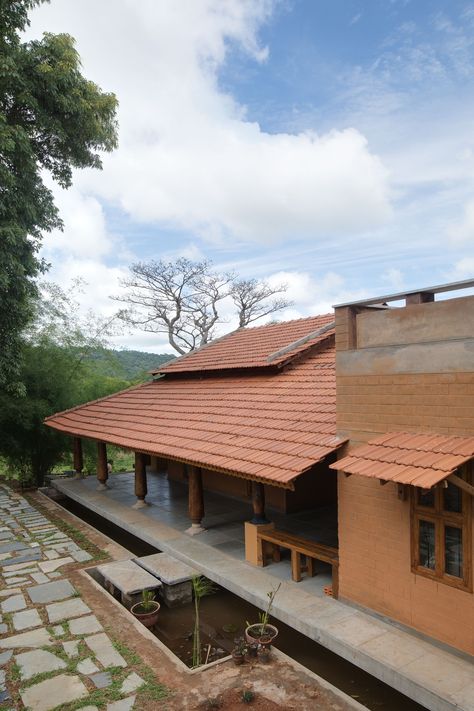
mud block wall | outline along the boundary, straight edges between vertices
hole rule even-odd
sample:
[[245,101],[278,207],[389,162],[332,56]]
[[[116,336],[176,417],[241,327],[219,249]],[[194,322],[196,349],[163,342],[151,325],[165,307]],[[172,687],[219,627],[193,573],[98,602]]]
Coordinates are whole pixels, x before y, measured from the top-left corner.
[[[356,306],[336,308],[336,345],[337,423],[338,435],[350,438],[340,457],[378,434],[393,431],[428,432],[466,436],[474,436],[474,296],[424,303],[417,303],[394,309],[382,309]],[[398,499],[396,485],[391,483],[381,486],[379,482],[354,475],[347,478],[338,473],[340,567],[340,597],[349,599],[404,623],[470,654],[474,654],[474,594],[411,573],[410,530],[410,502]]]

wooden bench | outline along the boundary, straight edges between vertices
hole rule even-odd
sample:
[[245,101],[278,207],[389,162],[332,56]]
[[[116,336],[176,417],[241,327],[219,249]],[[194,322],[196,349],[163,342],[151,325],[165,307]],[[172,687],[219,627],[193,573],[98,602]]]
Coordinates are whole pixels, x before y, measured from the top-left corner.
[[[259,560],[262,560],[262,565],[266,565],[266,559],[268,555],[272,555],[274,561],[279,562],[281,557],[280,548],[290,549],[291,554],[291,563],[292,579],[296,582],[300,582],[304,569],[311,578],[315,575],[314,561],[318,560],[328,563],[332,566],[332,590],[334,599],[338,597],[338,549],[319,543],[282,531],[273,529],[265,531],[258,531]],[[301,560],[301,556],[305,556],[305,566]]]

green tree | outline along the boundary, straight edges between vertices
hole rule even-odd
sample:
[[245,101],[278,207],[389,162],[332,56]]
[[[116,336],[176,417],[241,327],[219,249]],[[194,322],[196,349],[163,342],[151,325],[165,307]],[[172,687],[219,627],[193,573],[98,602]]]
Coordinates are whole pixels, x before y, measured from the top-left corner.
[[[64,459],[68,459],[71,449],[71,438],[44,425],[44,419],[51,414],[84,402],[110,394],[129,386],[128,381],[103,375],[95,370],[94,361],[88,358],[89,354],[105,347],[108,337],[115,332],[115,319],[103,320],[97,319],[90,313],[81,319],[78,304],[65,292],[55,285],[50,284],[41,286],[40,297],[35,305],[35,321],[25,334],[21,367],[19,372],[27,397],[21,397],[16,393],[0,390],[0,455],[6,463],[10,471],[17,475],[21,482],[41,486],[45,475]],[[92,444],[85,451],[88,469],[95,467],[95,450]]]
[[28,12],[44,0],[0,0],[0,342],[0,388],[18,389],[21,349],[21,333],[32,317],[32,303],[37,295],[34,279],[47,267],[38,255],[43,233],[63,227],[51,191],[44,183],[45,171],[63,188],[71,186],[73,168],[102,167],[98,151],[110,151],[117,145],[116,99],[113,94],[102,92],[97,85],[81,76],[79,56],[69,35],[45,33],[41,40],[22,42],[19,34],[28,24]]

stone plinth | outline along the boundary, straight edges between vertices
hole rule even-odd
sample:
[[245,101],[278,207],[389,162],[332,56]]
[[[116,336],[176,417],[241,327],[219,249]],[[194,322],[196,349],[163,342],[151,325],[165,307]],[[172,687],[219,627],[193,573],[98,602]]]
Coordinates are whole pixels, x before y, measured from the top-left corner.
[[141,600],[141,594],[143,590],[153,590],[157,591],[161,586],[160,580],[135,563],[133,560],[125,560],[106,564],[98,566],[96,570],[99,580],[110,593],[128,607]]
[[137,564],[150,573],[160,579],[162,586],[160,592],[161,598],[167,607],[174,607],[186,604],[192,602],[192,577],[199,574],[197,570],[165,553],[159,553],[135,559]]

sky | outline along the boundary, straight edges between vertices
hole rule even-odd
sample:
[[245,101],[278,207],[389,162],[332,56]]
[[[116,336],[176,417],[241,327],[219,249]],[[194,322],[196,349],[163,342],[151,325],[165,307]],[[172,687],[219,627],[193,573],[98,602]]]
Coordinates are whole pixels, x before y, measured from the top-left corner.
[[[64,223],[64,231],[51,233],[44,239],[43,256],[52,264],[48,277],[66,288],[79,276],[84,284],[77,296],[82,306],[109,317],[118,307],[110,297],[120,293],[131,263],[153,259],[211,259],[216,268],[287,285],[293,305],[280,314],[281,320],[328,312],[332,304],[474,277],[474,3],[463,0],[118,0],[52,0],[33,11],[26,38],[39,38],[44,31],[70,33],[75,39],[85,76],[118,96],[119,148],[103,157],[103,171],[75,171],[73,187],[64,192],[51,183]],[[115,346],[170,353],[164,335],[131,331],[114,338]],[[222,330],[236,327],[228,305]]]

